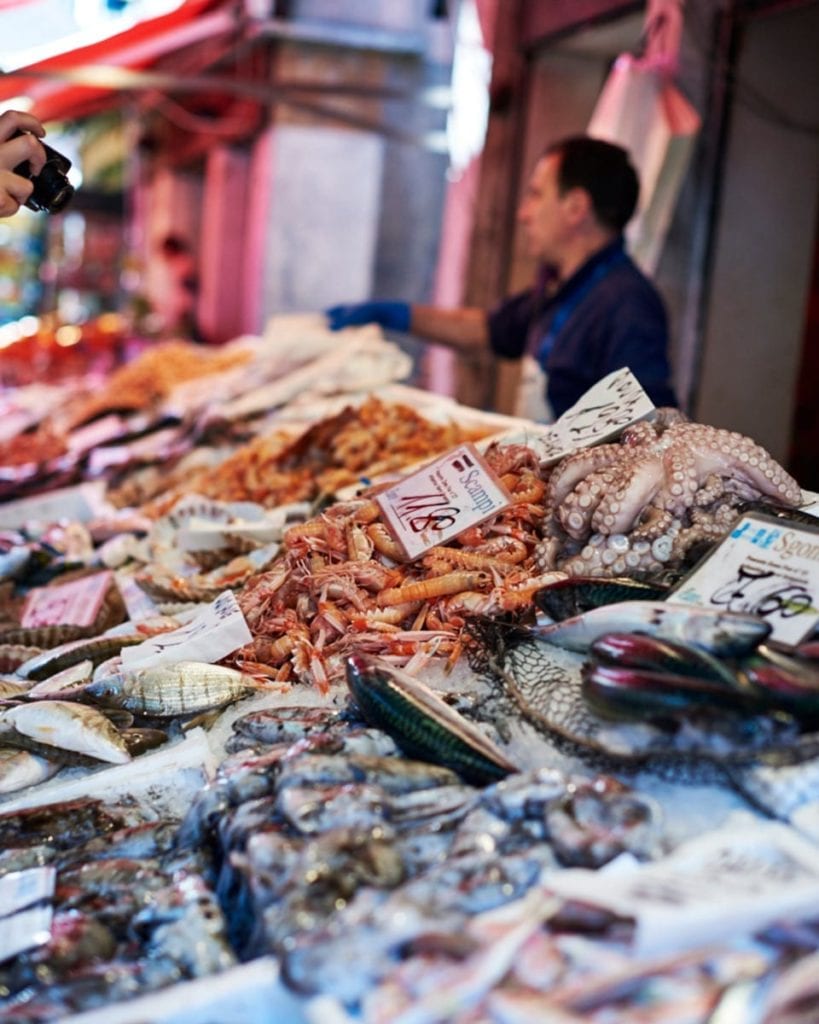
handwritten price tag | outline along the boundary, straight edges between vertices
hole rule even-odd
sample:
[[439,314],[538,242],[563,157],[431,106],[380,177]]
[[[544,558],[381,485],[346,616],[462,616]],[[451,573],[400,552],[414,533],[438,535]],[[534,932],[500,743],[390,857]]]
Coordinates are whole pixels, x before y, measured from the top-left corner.
[[819,620],[819,528],[787,523],[774,517],[751,515],[742,518],[714,551],[672,592],[671,599],[678,603],[689,603],[731,611],[756,614],[768,620],[772,627],[772,637],[786,644],[797,645],[813,630]]
[[113,575],[109,570],[67,583],[48,587],[36,588],[29,593],[21,616],[21,625],[26,628],[50,625],[70,624],[81,626],[90,626],[95,622],[105,597],[113,583]]
[[387,524],[410,560],[414,560],[430,548],[456,536],[470,526],[482,522],[510,504],[509,495],[473,445],[465,443],[410,475],[375,497]]
[[550,464],[581,448],[592,446],[615,437],[628,425],[646,417],[654,410],[654,406],[629,368],[623,368],[608,375],[587,391],[578,402],[563,414],[544,436],[538,437],[535,446],[542,463]]
[[251,641],[252,636],[240,608],[232,591],[225,591],[206,607],[191,621],[178,629],[151,637],[142,644],[122,649],[122,666],[128,671],[187,660],[214,663]]

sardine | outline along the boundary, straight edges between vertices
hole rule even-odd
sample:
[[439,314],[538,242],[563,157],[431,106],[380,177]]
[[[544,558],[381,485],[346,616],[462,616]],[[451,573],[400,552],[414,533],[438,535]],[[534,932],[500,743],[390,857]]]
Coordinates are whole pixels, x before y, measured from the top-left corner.
[[749,653],[770,634],[772,626],[760,617],[748,614],[727,612],[694,606],[661,601],[627,601],[594,609],[559,623],[544,624],[540,621],[531,629],[539,639],[573,651],[587,652],[594,641],[605,633],[624,632],[638,632],[695,645],[717,656],[740,657]]

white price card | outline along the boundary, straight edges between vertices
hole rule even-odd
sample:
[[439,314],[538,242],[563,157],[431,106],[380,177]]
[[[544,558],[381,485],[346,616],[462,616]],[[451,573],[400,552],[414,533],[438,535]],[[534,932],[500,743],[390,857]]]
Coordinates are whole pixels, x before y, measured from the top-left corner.
[[728,535],[669,595],[669,601],[759,615],[772,625],[771,637],[785,644],[796,645],[814,630],[819,616],[819,529],[764,515],[748,515],[739,520]]
[[660,956],[749,935],[781,919],[811,920],[819,913],[819,875],[815,845],[786,825],[737,814],[720,829],[683,843],[667,857],[649,864],[636,864],[628,871],[571,869],[549,873],[544,879],[545,888],[561,896],[601,906],[635,921],[634,950],[638,956]]
[[455,448],[418,471],[407,476],[375,497],[389,528],[410,561],[414,560],[430,548],[446,541],[473,525],[482,522],[510,504],[510,496],[473,444],[464,444]]
[[551,426],[546,434],[538,438],[535,446],[542,463],[547,464],[553,463],[577,450],[610,440],[618,435],[627,426],[649,416],[654,410],[654,406],[637,380],[627,367],[610,373],[591,388]]
[[104,571],[63,584],[33,589],[27,596],[21,617],[21,626],[26,628],[50,625],[70,624],[81,626],[90,626],[95,622],[107,593],[113,585],[113,574],[109,571]]
[[122,649],[122,666],[127,672],[157,665],[190,660],[202,662],[215,663],[251,641],[252,635],[232,591],[225,591],[209,604],[190,621],[178,629],[153,636],[141,644]]

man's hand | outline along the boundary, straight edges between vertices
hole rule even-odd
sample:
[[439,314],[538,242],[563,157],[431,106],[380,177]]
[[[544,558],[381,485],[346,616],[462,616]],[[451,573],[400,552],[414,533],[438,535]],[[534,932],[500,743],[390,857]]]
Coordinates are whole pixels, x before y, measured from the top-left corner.
[[14,168],[27,161],[33,177],[39,174],[45,162],[46,154],[38,139],[45,135],[45,130],[39,120],[32,115],[17,111],[7,111],[0,115],[0,217],[7,217],[16,213],[21,205],[29,199],[34,187],[29,179],[14,172]]
[[411,320],[411,308],[408,303],[393,301],[373,301],[355,304],[339,305],[330,308],[325,311],[330,329],[335,331],[350,326],[359,326],[370,323],[376,323],[387,329],[405,333],[409,331]]

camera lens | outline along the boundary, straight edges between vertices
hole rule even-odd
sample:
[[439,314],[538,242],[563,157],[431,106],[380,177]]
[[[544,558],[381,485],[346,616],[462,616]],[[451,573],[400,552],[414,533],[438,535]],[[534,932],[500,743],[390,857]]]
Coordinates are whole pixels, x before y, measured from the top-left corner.
[[67,182],[62,185],[54,189],[47,203],[44,203],[42,208],[51,214],[58,213],[62,211],[68,204],[74,195],[75,189],[70,183]]

